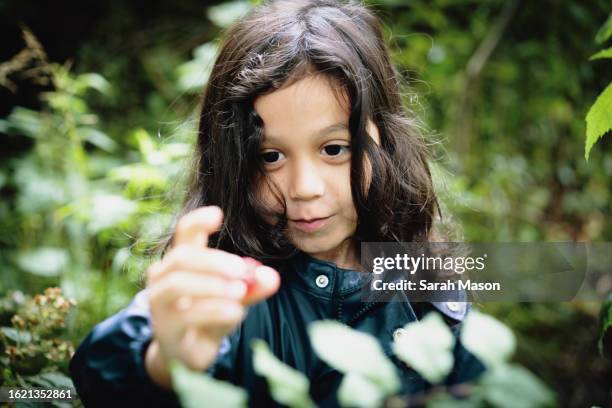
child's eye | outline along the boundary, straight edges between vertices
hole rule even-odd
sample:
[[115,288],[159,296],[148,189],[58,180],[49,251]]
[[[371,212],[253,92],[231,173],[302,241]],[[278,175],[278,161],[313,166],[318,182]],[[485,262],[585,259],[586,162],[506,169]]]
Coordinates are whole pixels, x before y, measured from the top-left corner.
[[264,163],[270,163],[268,164],[274,163],[280,160],[284,157],[282,153],[277,151],[269,151],[268,152],[264,152],[261,156]]
[[338,156],[349,151],[351,147],[342,145],[336,144],[332,144],[325,146],[322,150],[324,151],[326,155],[334,157]]

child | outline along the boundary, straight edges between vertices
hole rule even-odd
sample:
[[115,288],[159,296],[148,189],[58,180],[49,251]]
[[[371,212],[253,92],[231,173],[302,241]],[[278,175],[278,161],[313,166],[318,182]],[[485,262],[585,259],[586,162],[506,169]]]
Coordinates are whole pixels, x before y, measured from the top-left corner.
[[[416,124],[402,105],[398,76],[391,63],[377,18],[368,8],[354,1],[312,0],[265,2],[227,31],[204,94],[192,178],[181,215],[160,259],[147,270],[147,285],[125,309],[97,325],[79,347],[69,366],[76,388],[86,406],[120,404],[171,406],[177,404],[166,362],[175,357],[188,366],[245,388],[250,393],[250,406],[274,406],[264,379],[254,374],[250,341],[256,337],[265,340],[279,359],[305,373],[311,382],[311,396],[321,406],[338,406],[336,394],[342,375],[322,362],[312,350],[307,333],[308,323],[322,319],[334,319],[378,338],[385,352],[394,359],[402,380],[402,394],[420,393],[430,385],[392,355],[391,343],[401,327],[432,310],[441,313],[455,329],[467,312],[466,304],[391,302],[361,303],[360,242],[424,242],[436,240],[434,219],[439,212],[427,162],[426,152]],[[472,380],[483,368],[458,342],[455,351],[456,366],[446,381],[451,384]],[[249,286],[247,270],[257,264],[246,256],[261,261]]]

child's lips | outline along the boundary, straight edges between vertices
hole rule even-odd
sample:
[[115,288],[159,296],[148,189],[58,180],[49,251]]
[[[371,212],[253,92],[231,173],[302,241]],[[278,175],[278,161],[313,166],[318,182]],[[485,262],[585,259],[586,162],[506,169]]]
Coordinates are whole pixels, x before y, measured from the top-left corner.
[[310,232],[315,231],[325,226],[328,222],[331,216],[326,217],[308,220],[290,220],[290,222],[294,224],[296,228],[297,228],[306,232]]

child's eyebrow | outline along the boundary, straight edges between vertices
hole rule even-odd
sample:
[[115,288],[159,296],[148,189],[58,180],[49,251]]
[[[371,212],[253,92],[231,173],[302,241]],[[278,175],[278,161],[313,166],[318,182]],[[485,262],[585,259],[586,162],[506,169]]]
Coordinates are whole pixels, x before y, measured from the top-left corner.
[[[322,137],[327,134],[337,131],[344,130],[348,130],[348,126],[344,123],[336,123],[325,127],[312,135],[318,138]],[[276,136],[264,134],[264,139],[269,142],[281,141],[283,139]]]

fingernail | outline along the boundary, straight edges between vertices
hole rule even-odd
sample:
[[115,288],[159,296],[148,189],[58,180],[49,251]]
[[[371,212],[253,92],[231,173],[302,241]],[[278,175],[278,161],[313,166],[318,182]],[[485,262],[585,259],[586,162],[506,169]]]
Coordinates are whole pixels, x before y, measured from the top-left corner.
[[226,285],[227,292],[230,297],[238,299],[244,297],[247,291],[247,287],[245,283],[242,281],[233,281]]
[[280,276],[276,270],[268,266],[262,265],[255,269],[255,272],[258,276],[257,280],[264,283],[266,285],[276,285],[278,280]]
[[260,265],[262,266],[258,266],[255,270],[258,274],[269,274],[267,275],[277,274],[276,270],[270,267],[265,265]]

